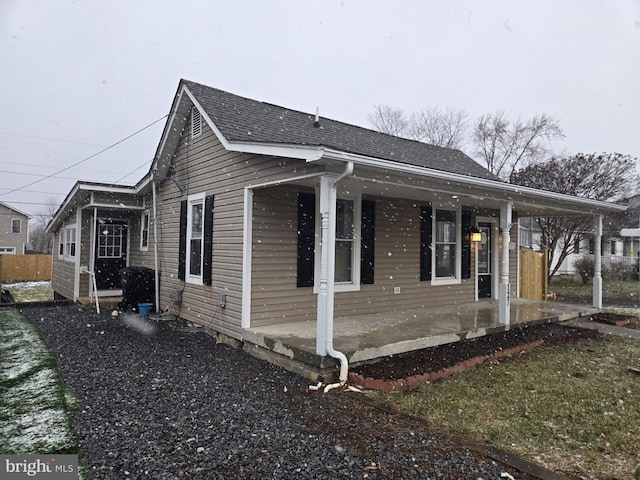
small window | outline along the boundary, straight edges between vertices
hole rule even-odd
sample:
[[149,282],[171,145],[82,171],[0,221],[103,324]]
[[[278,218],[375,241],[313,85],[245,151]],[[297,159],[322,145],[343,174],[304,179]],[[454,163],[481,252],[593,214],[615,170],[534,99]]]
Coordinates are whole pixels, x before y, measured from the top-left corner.
[[191,123],[191,130],[192,138],[195,138],[201,135],[202,131],[201,113],[195,106],[192,108]]
[[201,284],[202,282],[204,242],[203,244],[204,226],[203,218],[205,194],[189,195],[187,207],[187,233],[186,272],[186,282]]
[[612,255],[616,255],[616,241],[611,241],[610,244],[610,254]]
[[577,238],[574,242],[573,254],[580,254],[580,242]]
[[7,255],[15,255],[16,253],[16,248],[14,247],[0,247],[0,255],[6,254]]
[[110,224],[100,228],[100,232],[98,244],[98,258],[122,258],[123,240],[123,236],[124,232],[123,225],[117,224]]
[[59,258],[66,260],[72,260],[75,258],[76,250],[76,226],[67,226],[60,230]]
[[149,210],[145,210],[141,216],[141,231],[140,250],[144,251],[148,251],[149,239],[149,230],[150,214]]
[[19,219],[12,219],[12,231],[11,229],[12,234],[20,234],[21,232],[21,220]]

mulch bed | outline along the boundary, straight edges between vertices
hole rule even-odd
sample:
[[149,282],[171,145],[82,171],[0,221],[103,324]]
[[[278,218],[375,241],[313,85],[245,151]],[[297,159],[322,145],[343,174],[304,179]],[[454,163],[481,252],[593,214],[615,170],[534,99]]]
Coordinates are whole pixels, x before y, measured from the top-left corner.
[[631,324],[637,324],[638,318],[634,316],[630,315],[619,314],[603,312],[599,312],[591,316],[591,320],[601,323],[617,326],[627,326]]
[[374,363],[350,367],[350,382],[357,386],[383,391],[408,390],[419,384],[444,378],[492,359],[497,359],[530,349],[545,343],[562,343],[576,339],[591,338],[598,335],[596,330],[578,328],[557,324],[547,324],[515,329],[482,337],[420,350],[386,358]]

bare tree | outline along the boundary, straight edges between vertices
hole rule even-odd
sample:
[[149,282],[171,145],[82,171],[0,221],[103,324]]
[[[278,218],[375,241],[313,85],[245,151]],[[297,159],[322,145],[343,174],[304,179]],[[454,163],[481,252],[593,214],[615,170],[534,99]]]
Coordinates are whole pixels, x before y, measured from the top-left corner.
[[[635,167],[637,160],[629,155],[602,153],[604,154],[578,154],[567,157],[554,157],[549,160],[530,165],[514,172],[511,176],[512,183],[602,201],[618,201],[638,190],[638,178]],[[548,268],[550,281],[560,266],[571,252],[575,244],[590,235],[593,223],[591,217],[576,216],[574,217],[543,217],[534,219],[541,231],[541,247],[549,250]]]
[[379,132],[395,136],[409,138],[408,136],[409,119],[402,109],[385,105],[374,105],[374,111],[367,116],[368,120],[374,127]]
[[29,233],[29,241],[31,249],[37,253],[51,253],[52,249],[52,237],[46,233],[46,228],[49,223],[54,217],[59,205],[58,199],[54,196],[50,196],[46,198],[45,202],[42,206],[36,213],[34,217],[34,223],[31,227]]
[[564,134],[555,118],[546,114],[539,114],[528,120],[523,120],[519,118],[514,121],[508,119],[504,112],[499,111],[493,114],[487,114],[480,116],[473,126],[471,138],[477,158],[486,168],[497,176],[510,181],[512,176],[516,169],[534,162],[539,161],[550,153],[550,145],[551,141],[564,138]]
[[463,147],[467,141],[468,113],[462,109],[455,109],[451,107],[439,108],[441,107],[428,107],[418,112],[414,112],[410,117],[408,130],[410,138],[430,144],[448,148],[459,149]]

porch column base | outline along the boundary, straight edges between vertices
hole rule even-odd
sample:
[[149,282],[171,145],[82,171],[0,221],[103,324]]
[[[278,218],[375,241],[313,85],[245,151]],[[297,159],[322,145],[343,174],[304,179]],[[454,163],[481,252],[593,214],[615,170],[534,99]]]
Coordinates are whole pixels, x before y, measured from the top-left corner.
[[593,307],[600,309],[602,308],[602,277],[593,277]]
[[501,283],[499,287],[499,303],[498,320],[500,324],[510,324],[510,283]]

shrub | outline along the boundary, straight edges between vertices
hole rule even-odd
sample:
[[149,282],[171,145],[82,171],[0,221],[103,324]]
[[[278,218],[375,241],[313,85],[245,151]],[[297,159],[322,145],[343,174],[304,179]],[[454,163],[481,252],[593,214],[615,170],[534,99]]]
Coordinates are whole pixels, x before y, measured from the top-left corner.
[[574,267],[582,280],[583,284],[587,284],[594,276],[594,261],[592,257],[584,255],[577,259],[574,263]]

